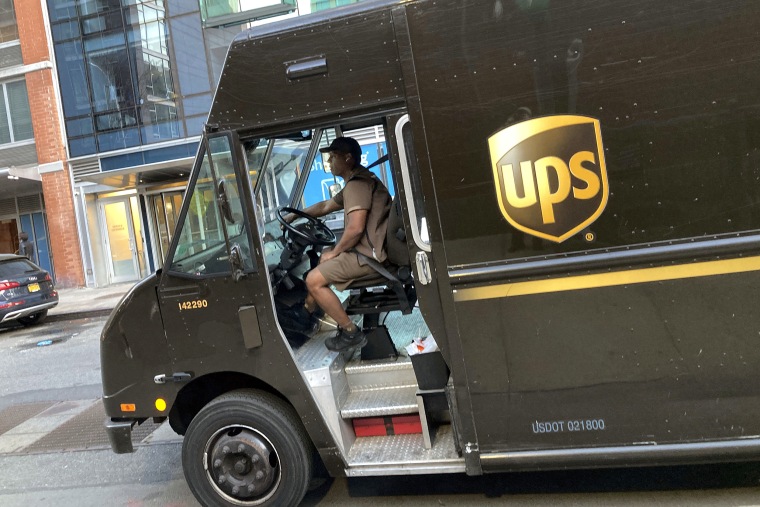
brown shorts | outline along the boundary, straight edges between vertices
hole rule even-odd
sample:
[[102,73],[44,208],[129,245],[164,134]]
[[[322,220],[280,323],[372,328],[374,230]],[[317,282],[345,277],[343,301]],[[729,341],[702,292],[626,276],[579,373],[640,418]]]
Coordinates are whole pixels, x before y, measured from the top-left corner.
[[385,279],[369,265],[360,265],[356,253],[350,252],[345,252],[332,259],[318,265],[317,268],[330,285],[334,285],[338,291],[343,291],[355,281],[364,281],[376,279],[380,281]]

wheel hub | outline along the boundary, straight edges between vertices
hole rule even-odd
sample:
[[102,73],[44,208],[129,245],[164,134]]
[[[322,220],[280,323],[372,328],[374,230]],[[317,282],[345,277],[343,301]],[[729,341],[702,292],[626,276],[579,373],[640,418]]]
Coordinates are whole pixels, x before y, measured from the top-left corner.
[[269,442],[259,434],[248,428],[229,428],[212,437],[207,448],[207,472],[212,483],[224,494],[236,500],[246,502],[254,501],[263,496],[275,485],[279,466],[274,450]]

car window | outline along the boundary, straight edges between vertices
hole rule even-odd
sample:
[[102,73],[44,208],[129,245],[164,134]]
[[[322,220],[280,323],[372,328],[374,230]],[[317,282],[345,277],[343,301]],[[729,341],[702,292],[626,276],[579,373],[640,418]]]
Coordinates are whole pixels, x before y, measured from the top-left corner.
[[15,259],[13,260],[7,261],[0,263],[0,279],[5,279],[15,277],[26,273],[39,271],[40,269],[30,262],[24,259]]

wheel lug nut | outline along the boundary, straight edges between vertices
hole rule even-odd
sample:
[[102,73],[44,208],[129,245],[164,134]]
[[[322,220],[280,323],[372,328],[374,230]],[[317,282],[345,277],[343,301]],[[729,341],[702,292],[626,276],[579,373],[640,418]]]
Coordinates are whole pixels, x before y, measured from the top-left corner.
[[249,484],[247,487],[247,489],[249,493],[253,493],[255,489],[255,486],[253,484]]
[[243,444],[239,444],[238,449],[238,453],[243,453],[245,449],[245,446]]
[[237,495],[239,492],[239,488],[240,487],[236,486],[232,488],[232,494]]
[[264,476],[264,473],[262,471],[258,471],[255,476],[255,477],[257,480],[261,480]]
[[228,454],[230,452],[230,448],[229,447],[225,445],[222,450],[222,451],[224,454]]
[[254,454],[256,455],[253,455],[251,459],[252,459],[253,463],[258,463],[260,460],[260,456],[258,454]]
[[226,476],[223,475],[218,478],[218,482],[220,485],[225,483],[226,481]]
[[222,464],[222,460],[220,459],[216,459],[214,462],[213,466],[216,468],[219,468]]

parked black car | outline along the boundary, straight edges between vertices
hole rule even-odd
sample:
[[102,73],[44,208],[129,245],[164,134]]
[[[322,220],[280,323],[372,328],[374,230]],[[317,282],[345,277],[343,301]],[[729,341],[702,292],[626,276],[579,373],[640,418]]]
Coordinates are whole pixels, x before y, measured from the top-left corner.
[[49,273],[23,256],[8,254],[0,254],[0,323],[7,323],[14,320],[24,325],[33,325],[39,323],[46,317],[48,310],[58,304],[59,297]]

